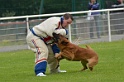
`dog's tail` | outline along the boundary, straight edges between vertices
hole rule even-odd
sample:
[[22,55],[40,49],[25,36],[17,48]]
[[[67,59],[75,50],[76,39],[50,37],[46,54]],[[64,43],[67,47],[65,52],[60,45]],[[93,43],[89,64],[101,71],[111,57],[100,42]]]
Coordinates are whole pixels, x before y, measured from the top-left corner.
[[93,50],[90,46],[86,45],[86,48],[92,50]]

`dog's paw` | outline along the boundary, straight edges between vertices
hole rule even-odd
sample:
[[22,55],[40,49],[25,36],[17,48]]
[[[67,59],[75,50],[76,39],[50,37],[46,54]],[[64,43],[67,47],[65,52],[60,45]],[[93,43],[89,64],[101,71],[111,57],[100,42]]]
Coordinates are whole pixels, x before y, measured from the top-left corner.
[[84,68],[79,71],[84,71],[89,68]]
[[55,58],[60,59],[61,59],[61,55],[59,54],[55,54]]

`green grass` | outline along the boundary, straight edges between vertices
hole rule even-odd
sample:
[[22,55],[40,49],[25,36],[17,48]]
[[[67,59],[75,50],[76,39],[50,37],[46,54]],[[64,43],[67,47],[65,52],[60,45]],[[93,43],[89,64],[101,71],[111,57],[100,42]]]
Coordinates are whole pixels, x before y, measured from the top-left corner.
[[[33,52],[29,50],[25,50],[9,52],[1,52],[0,55],[0,82],[123,82],[124,80],[124,44],[124,40],[120,40],[122,41],[108,42],[97,43],[87,44],[89,45],[98,53],[99,57],[99,63],[94,67],[94,71],[92,72],[88,70],[81,72],[79,71],[82,67],[80,63],[81,62],[76,62],[72,61],[62,60],[60,64],[61,65],[61,69],[63,69],[67,71],[67,73],[49,74],[48,68],[47,67],[46,77],[36,77],[34,74],[34,54]],[[80,45],[80,46],[85,47],[84,45]]]
[[15,41],[7,40],[4,40],[0,41],[0,47],[9,46],[18,45],[22,45],[26,44],[26,42],[22,40],[23,41]]

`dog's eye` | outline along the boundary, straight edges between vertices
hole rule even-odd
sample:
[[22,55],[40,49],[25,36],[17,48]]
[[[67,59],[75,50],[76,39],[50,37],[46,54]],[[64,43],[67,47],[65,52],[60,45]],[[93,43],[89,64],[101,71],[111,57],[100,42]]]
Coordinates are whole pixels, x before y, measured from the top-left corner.
[[69,42],[62,41],[61,44],[63,45],[67,45],[68,43]]

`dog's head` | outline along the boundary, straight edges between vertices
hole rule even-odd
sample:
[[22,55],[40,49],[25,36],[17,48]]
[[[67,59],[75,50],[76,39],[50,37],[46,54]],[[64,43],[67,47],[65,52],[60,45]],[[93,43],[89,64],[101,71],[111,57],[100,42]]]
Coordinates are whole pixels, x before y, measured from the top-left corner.
[[53,38],[54,42],[58,44],[62,44],[65,45],[69,42],[67,38],[59,34],[53,33]]
[[61,50],[68,46],[69,42],[70,43],[68,39],[65,37],[61,35],[59,35],[59,38],[57,44],[58,46]]
[[65,47],[69,44],[69,41],[67,37],[66,39],[66,37],[59,34],[53,33],[54,38],[53,36],[53,38],[54,42],[58,44],[59,48],[61,48],[61,49]]
[[67,38],[61,35],[59,35],[58,44],[60,44],[66,46],[68,45],[69,41]]

